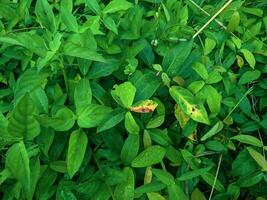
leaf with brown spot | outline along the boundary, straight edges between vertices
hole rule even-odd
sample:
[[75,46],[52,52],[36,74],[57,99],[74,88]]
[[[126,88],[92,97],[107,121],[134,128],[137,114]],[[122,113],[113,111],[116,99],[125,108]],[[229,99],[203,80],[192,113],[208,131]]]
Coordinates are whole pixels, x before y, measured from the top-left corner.
[[154,111],[158,105],[155,101],[149,100],[143,100],[139,102],[136,105],[131,107],[130,110],[134,112],[141,113],[147,113],[154,112]]

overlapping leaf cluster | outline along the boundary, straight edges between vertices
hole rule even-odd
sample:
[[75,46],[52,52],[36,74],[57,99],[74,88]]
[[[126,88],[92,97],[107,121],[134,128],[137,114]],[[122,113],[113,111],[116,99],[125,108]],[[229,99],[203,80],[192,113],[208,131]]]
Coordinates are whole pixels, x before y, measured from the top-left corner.
[[134,199],[147,200],[202,200],[251,199],[264,200],[267,196],[267,162],[266,158],[267,142],[267,80],[266,76],[267,70],[267,4],[266,0],[248,1],[236,0],[229,4],[200,34],[194,35],[227,1],[216,1],[203,0],[62,0],[22,0],[18,1],[0,0],[0,199],[76,200],[129,200]]

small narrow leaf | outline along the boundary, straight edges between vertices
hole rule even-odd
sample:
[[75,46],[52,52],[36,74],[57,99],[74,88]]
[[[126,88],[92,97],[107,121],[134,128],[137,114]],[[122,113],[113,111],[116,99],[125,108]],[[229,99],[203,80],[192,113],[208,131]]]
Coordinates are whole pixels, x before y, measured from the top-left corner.
[[254,55],[248,50],[246,49],[241,49],[240,51],[242,52],[244,57],[250,66],[250,67],[254,69],[256,63]]
[[249,135],[237,135],[233,137],[231,137],[232,140],[236,140],[242,143],[247,144],[248,144],[259,147],[263,147],[263,145],[261,141],[257,138],[253,136]]
[[224,126],[223,122],[219,121],[206,133],[206,134],[201,137],[201,141],[204,141],[213,136],[222,130]]
[[255,150],[251,148],[247,148],[248,151],[251,156],[258,164],[262,169],[263,171],[267,171],[267,162],[265,158],[259,153]]
[[188,172],[182,174],[178,179],[178,180],[183,181],[189,180],[196,177],[200,176],[204,173],[208,172],[211,168],[212,167],[206,167],[208,168],[197,169],[192,171],[188,171]]

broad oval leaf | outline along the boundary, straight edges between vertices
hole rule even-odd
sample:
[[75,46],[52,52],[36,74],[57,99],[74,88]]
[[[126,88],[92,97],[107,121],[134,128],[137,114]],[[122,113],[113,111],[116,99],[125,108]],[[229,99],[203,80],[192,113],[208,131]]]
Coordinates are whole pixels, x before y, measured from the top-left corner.
[[5,163],[6,167],[11,173],[20,183],[25,191],[28,192],[30,191],[30,170],[29,157],[25,146],[22,140],[21,142],[13,144],[9,149],[7,152],[6,161]]
[[240,16],[238,11],[235,11],[232,15],[229,22],[227,26],[227,30],[231,32],[235,30],[238,26],[240,22]]
[[177,103],[182,110],[189,116],[194,120],[198,122],[208,124],[209,126],[210,122],[207,113],[203,105],[204,104],[198,103],[198,102],[191,92],[179,86],[172,86],[169,91],[172,97]]
[[129,8],[133,7],[133,4],[125,0],[113,0],[103,9],[103,13],[107,14],[110,13],[115,13],[115,12],[128,10]]
[[134,85],[136,87],[136,91],[135,100],[138,101],[148,99],[156,92],[159,87],[161,83],[158,77],[154,74],[149,72],[144,74],[136,72],[130,80]]
[[165,148],[162,147],[157,145],[155,145],[149,147],[139,154],[132,162],[131,166],[137,168],[147,167],[158,163],[161,162],[164,157],[166,152]]
[[243,85],[253,81],[259,79],[260,75],[261,77],[261,72],[259,70],[255,70],[253,71],[247,71],[243,74],[242,75],[238,83],[238,85]]
[[125,165],[129,165],[134,159],[137,155],[139,150],[140,142],[140,136],[137,134],[129,134],[123,145],[120,156],[121,159]]
[[54,130],[59,131],[66,131],[72,128],[75,122],[76,117],[75,116],[73,112],[68,108],[64,106],[58,110],[56,112],[54,116],[50,117],[42,115],[40,116],[36,116],[36,118],[39,122],[39,123],[45,127],[52,127]]
[[115,85],[112,90],[111,93],[111,94],[113,98],[117,103],[123,107],[128,108],[130,108],[133,102],[135,96],[136,90],[135,86],[130,82],[125,82],[119,85]]
[[240,51],[242,52],[244,57],[248,63],[250,67],[254,69],[256,63],[254,55],[247,49],[241,49]]
[[78,83],[75,88],[74,95],[74,101],[77,112],[83,107],[91,103],[92,99],[92,93],[89,81],[87,78],[82,78]]
[[134,193],[135,179],[133,171],[130,167],[126,167],[123,171],[126,177],[126,181],[117,185],[114,192],[114,198],[117,200],[133,200],[134,198]]
[[106,117],[106,116],[113,110],[109,107],[97,104],[89,104],[87,105],[82,107],[77,115],[77,121],[78,125],[82,128],[90,128],[98,126]]
[[162,64],[163,68],[170,77],[172,77],[176,75],[178,75],[178,73],[182,65],[185,61],[191,52],[193,45],[193,40],[189,40],[191,41],[180,42],[177,46],[170,50],[168,52],[164,57]]
[[74,175],[79,169],[83,161],[85,154],[88,142],[88,140],[86,134],[81,130],[75,130],[77,131],[73,131],[70,136],[68,149],[67,156],[67,166],[68,174],[70,175],[71,179]]
[[122,108],[119,108],[115,109],[106,116],[107,117],[103,119],[102,123],[98,126],[97,131],[97,132],[101,132],[109,129],[115,126],[121,122],[124,118],[125,114],[125,110],[121,109]]
[[131,112],[128,111],[125,115],[125,122],[124,124],[127,131],[131,134],[138,134],[140,130],[139,126],[136,122],[134,118],[131,113]]
[[24,138],[30,140],[31,140],[37,136],[40,132],[40,126],[34,115],[36,115],[37,111],[28,93],[23,98],[22,97],[16,106],[13,111],[10,120],[9,118],[8,129],[9,134],[15,137],[20,138]]

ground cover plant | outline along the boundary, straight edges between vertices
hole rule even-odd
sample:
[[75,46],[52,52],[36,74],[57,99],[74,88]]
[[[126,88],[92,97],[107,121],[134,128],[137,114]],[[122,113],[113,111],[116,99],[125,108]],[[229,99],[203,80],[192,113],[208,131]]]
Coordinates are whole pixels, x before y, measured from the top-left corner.
[[61,200],[147,200],[238,200],[267,200],[267,162],[266,158],[267,142],[267,47],[267,0],[134,0],[0,0],[0,198],[4,200],[14,199]]

